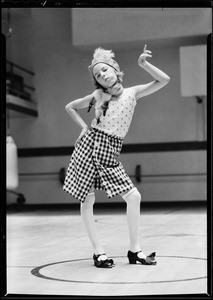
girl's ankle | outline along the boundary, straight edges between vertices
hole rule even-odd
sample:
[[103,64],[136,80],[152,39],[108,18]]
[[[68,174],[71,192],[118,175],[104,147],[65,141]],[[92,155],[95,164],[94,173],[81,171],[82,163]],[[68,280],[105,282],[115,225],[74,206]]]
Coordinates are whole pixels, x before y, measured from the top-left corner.
[[103,248],[96,248],[98,249],[94,249],[95,256],[96,255],[105,254],[105,252]]

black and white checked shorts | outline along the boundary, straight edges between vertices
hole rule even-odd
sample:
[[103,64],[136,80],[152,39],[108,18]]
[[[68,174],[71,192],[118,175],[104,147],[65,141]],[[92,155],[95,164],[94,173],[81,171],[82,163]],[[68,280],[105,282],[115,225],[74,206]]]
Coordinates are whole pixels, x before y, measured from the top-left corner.
[[71,156],[65,179],[63,189],[65,191],[83,203],[91,188],[93,187],[100,190],[104,190],[109,198],[110,198],[134,188],[134,185],[129,177],[126,173],[122,164],[118,159],[123,143],[123,139],[106,133],[96,128],[93,128],[88,130],[77,144]]

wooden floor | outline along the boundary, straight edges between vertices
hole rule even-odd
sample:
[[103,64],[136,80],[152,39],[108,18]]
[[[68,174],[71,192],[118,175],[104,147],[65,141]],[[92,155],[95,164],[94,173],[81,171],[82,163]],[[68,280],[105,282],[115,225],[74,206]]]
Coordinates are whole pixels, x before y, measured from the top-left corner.
[[148,207],[141,208],[141,223],[140,234],[143,251],[147,254],[156,251],[158,262],[156,266],[129,265],[126,256],[129,245],[128,229],[124,209],[95,209],[95,217],[100,238],[107,254],[114,259],[116,266],[111,269],[101,269],[94,267],[92,259],[92,249],[81,220],[79,210],[73,209],[19,211],[7,212],[7,294],[72,295],[118,296],[193,294],[207,294],[207,226],[206,208],[201,206],[190,207],[169,205],[160,208]]

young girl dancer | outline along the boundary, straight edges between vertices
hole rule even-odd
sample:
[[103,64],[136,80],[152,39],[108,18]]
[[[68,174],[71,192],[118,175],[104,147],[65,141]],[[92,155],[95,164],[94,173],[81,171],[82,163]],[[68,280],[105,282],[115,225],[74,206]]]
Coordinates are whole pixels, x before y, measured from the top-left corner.
[[[82,129],[80,135],[75,144],[75,148],[72,154],[62,190],[67,192],[81,202],[81,214],[85,227],[94,250],[93,258],[95,267],[108,268],[115,266],[114,261],[106,256],[105,252],[99,241],[96,229],[93,212],[93,206],[95,202],[95,197],[94,190],[99,189],[104,190],[109,198],[119,194],[126,201],[127,207],[127,218],[130,240],[129,250],[127,256],[130,264],[134,264],[139,261],[142,264],[156,264],[155,255],[155,251],[147,256],[141,250],[139,234],[140,208],[141,195],[126,173],[122,164],[118,160],[124,138],[129,128],[132,118],[137,100],[143,97],[155,92],[160,89],[168,83],[170,79],[166,74],[148,62],[147,58],[152,57],[151,51],[147,50],[145,45],[143,53],[139,57],[138,64],[154,78],[152,82],[127,88],[123,87],[122,82],[123,72],[121,72],[118,64],[114,59],[114,53],[110,50],[106,50],[99,48],[94,51],[93,59],[89,68],[96,86],[96,90],[91,94],[71,102],[66,105],[66,110],[73,119]],[[96,117],[93,119],[90,129],[79,114],[78,110],[88,107],[88,112],[94,104]]]

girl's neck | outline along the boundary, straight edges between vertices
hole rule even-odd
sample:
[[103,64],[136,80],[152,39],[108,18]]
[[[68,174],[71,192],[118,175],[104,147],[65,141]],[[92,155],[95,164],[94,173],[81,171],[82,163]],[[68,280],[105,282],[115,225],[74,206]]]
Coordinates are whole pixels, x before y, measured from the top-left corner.
[[116,82],[113,86],[108,88],[107,91],[107,93],[111,94],[113,96],[118,97],[123,91],[123,87],[121,83]]

